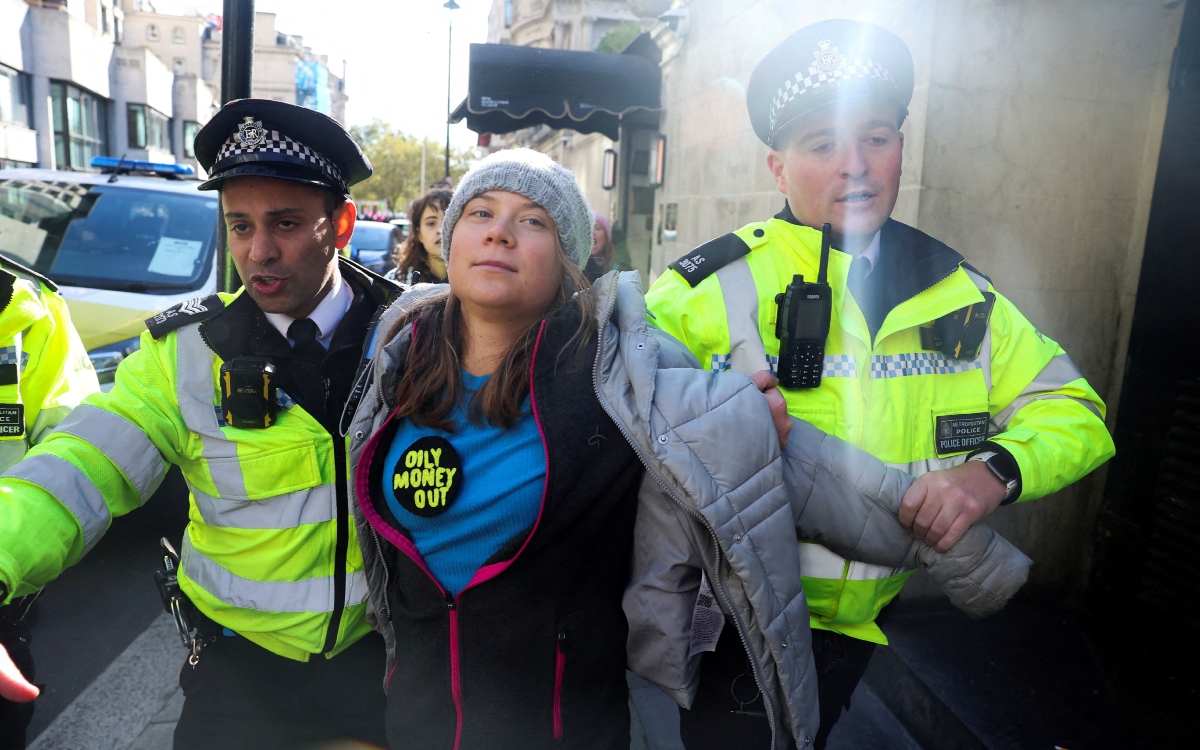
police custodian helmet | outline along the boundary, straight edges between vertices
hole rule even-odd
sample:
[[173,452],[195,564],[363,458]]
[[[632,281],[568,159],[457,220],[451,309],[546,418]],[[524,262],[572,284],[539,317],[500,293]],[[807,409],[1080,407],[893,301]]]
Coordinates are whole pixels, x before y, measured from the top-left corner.
[[834,102],[857,98],[878,97],[892,101],[898,106],[901,123],[906,116],[914,85],[913,59],[907,45],[895,34],[874,24],[841,19],[832,19],[813,24],[794,33],[772,50],[754,69],[747,88],[747,106],[755,133],[768,147],[778,148],[779,137],[789,125],[806,114]]
[[215,190],[226,179],[239,176],[255,176],[295,181],[329,188],[340,194],[348,195],[349,187],[370,177],[374,171],[370,162],[346,130],[335,120],[319,112],[288,103],[262,99],[242,99],[228,102],[197,133],[194,146],[195,157],[209,174],[209,179],[198,187],[202,190]]

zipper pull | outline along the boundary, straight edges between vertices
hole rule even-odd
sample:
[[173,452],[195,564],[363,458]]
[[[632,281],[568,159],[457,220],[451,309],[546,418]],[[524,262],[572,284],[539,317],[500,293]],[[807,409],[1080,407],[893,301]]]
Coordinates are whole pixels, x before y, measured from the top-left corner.
[[565,630],[560,630],[557,636],[558,642],[558,648],[560,653],[565,653],[567,644],[567,635]]
[[452,611],[456,609],[456,603],[454,597],[449,592],[445,592],[445,599],[448,610]]

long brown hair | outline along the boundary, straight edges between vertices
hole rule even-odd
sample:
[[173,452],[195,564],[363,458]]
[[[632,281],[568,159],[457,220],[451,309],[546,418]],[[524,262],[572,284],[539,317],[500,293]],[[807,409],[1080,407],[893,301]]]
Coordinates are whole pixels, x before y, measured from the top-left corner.
[[[459,300],[451,290],[417,304],[397,321],[387,339],[393,338],[411,323],[414,329],[407,366],[396,388],[397,417],[406,417],[417,425],[449,432],[455,430],[451,416],[464,390],[460,353],[464,347],[463,324]],[[512,426],[520,416],[521,405],[529,391],[529,373],[542,318],[529,326],[515,342],[501,363],[475,395],[467,410],[470,419],[506,428]],[[597,326],[594,295],[586,278],[574,262],[565,255],[560,243],[558,253],[562,269],[562,280],[557,294],[541,317],[547,319],[570,305],[579,305],[581,320],[572,340],[563,350],[574,348],[576,354],[582,352]]]
[[428,254],[435,251],[424,247],[420,240],[420,225],[428,208],[436,208],[444,213],[452,198],[452,194],[445,190],[433,190],[414,200],[409,213],[411,222],[409,234],[397,252],[396,267],[402,270],[413,269],[420,273],[423,281],[429,282],[441,280],[433,271],[428,262]]

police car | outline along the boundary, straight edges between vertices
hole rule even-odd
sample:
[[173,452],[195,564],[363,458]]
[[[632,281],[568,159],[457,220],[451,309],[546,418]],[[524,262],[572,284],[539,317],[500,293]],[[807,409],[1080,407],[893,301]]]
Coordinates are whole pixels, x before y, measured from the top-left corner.
[[111,387],[118,363],[138,348],[144,320],[178,303],[216,292],[217,195],[198,191],[191,166],[96,157],[91,164],[102,172],[71,172],[41,169],[0,169],[0,252],[54,280],[68,304],[73,322],[90,354],[104,391]]

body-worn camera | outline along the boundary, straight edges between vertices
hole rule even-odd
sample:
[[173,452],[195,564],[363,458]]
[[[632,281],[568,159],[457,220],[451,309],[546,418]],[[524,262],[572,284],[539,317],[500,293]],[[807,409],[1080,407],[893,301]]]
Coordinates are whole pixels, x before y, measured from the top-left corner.
[[920,329],[922,348],[941,352],[945,357],[960,360],[973,360],[977,358],[986,333],[990,316],[995,300],[995,294],[991,292],[982,291],[983,301],[962,308],[937,319],[931,326]]
[[269,427],[275,422],[278,408],[275,380],[275,367],[268,358],[244,356],[234,358],[222,364],[220,369],[221,411],[229,425],[237,428],[258,429]]
[[820,385],[824,364],[824,350],[831,319],[832,293],[826,279],[831,238],[831,225],[827,223],[822,226],[822,243],[818,276],[816,282],[805,282],[804,276],[797,274],[784,292],[775,296],[777,306],[776,335],[780,341],[777,375],[780,385],[787,388],[815,388]]

